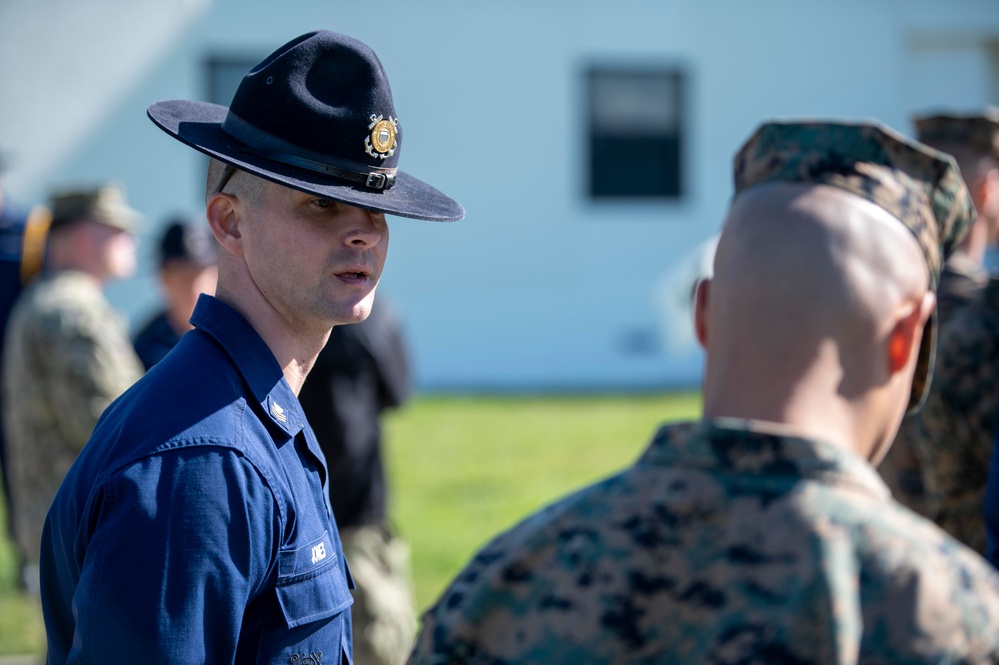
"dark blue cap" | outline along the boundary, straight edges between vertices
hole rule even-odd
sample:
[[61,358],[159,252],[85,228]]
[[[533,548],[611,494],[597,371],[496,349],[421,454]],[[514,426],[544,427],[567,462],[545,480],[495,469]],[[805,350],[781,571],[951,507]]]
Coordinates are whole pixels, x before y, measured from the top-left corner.
[[180,261],[192,264],[199,267],[207,267],[215,264],[217,260],[212,236],[205,226],[205,222],[191,218],[177,218],[173,219],[167,226],[161,238],[159,249],[160,267],[170,262]]

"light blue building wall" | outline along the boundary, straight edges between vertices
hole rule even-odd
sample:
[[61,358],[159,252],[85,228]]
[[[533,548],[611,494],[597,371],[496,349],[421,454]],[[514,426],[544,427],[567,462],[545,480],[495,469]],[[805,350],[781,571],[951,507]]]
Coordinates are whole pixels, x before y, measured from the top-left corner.
[[[171,211],[201,211],[204,158],[161,133],[145,117],[145,107],[160,99],[205,97],[206,60],[210,55],[260,58],[288,39],[317,27],[347,32],[374,47],[389,73],[405,138],[401,167],[463,202],[469,217],[456,225],[391,218],[391,250],[380,291],[394,302],[406,325],[422,388],[521,389],[636,389],[696,384],[703,361],[688,331],[682,274],[696,248],[718,231],[730,199],[730,156],[763,118],[817,116],[877,118],[908,133],[911,112],[935,107],[969,109],[999,100],[999,1],[988,0],[842,0],[836,3],[795,0],[673,0],[460,2],[456,0],[357,2],[306,0],[175,0],[171,2],[93,0],[71,26],[53,18],[70,0],[7,0],[0,14],[0,103],[0,144],[25,157],[6,178],[9,194],[31,203],[55,185],[113,177],[124,183],[135,206],[150,216],[143,255],[150,258],[158,225]],[[591,65],[677,68],[685,77],[682,171],[685,191],[679,199],[656,202],[595,201],[587,194],[588,122],[586,74]],[[138,277],[109,291],[135,325],[156,305],[150,260]],[[42,67],[24,54],[36,29],[56,32]]]

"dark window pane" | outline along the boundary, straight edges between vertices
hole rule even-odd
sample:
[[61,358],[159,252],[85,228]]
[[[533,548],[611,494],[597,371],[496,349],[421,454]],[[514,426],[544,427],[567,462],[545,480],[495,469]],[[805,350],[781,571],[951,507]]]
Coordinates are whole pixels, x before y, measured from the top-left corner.
[[682,75],[675,70],[611,69],[592,68],[589,73],[590,132],[589,175],[591,196],[595,198],[678,198],[682,193],[682,154],[683,130]]

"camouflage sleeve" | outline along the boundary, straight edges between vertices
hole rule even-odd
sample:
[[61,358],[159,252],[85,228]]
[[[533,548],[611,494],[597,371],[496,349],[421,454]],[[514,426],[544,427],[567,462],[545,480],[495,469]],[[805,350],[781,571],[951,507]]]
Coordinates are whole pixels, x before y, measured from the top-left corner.
[[108,405],[134,383],[142,374],[142,366],[116,313],[109,307],[90,306],[62,314],[58,325],[50,326],[45,337],[51,381],[49,387],[53,416],[57,419],[60,430],[69,441],[79,442],[80,447],[86,443],[98,419]]

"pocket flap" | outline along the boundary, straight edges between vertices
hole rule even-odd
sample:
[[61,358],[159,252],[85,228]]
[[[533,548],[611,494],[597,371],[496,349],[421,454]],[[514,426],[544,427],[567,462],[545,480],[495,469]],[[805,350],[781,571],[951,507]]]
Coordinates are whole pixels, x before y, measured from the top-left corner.
[[293,578],[286,581],[279,578],[276,589],[278,600],[289,628],[294,627],[333,616],[345,610],[354,602],[340,566],[335,563],[328,566],[317,575]]

